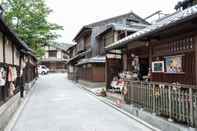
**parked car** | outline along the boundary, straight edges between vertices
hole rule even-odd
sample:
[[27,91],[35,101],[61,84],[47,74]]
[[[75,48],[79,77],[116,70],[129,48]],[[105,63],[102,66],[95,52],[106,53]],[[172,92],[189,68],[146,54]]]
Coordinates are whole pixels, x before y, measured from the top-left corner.
[[38,68],[38,73],[44,75],[48,74],[49,70],[45,65],[39,65]]

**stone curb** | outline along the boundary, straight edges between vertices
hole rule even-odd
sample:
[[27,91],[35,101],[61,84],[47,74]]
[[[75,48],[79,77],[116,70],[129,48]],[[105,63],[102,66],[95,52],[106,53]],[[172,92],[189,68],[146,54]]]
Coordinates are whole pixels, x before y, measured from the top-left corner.
[[21,101],[22,101],[19,107],[16,112],[12,117],[8,124],[4,130],[5,131],[12,131],[15,126],[17,121],[19,118],[19,117],[24,109],[25,105],[27,104],[30,99],[32,95],[35,90],[36,85],[36,81],[34,81],[32,86],[30,90],[27,92],[30,92],[26,94],[28,95],[24,97],[26,98],[22,98]]
[[161,130],[155,127],[154,127],[151,125],[140,119],[135,116],[134,116],[129,113],[118,107],[112,102],[108,99],[106,98],[97,96],[96,93],[77,83],[76,85],[80,88],[88,92],[89,92],[89,94],[93,95],[97,99],[103,103],[106,104],[111,107],[125,115],[130,118],[133,119],[139,123],[149,128],[154,131],[161,131]]

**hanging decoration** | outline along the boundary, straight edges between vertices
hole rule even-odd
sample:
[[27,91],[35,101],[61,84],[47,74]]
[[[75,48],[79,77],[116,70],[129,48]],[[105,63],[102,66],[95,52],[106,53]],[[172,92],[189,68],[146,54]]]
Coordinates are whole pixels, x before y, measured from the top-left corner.
[[5,86],[6,80],[6,74],[7,76],[6,69],[4,67],[0,67],[0,86]]
[[9,91],[11,97],[12,96],[14,95],[15,87],[14,83],[12,81],[10,84],[10,93]]
[[8,82],[13,82],[14,80],[13,74],[13,70],[11,66],[9,66],[8,69]]

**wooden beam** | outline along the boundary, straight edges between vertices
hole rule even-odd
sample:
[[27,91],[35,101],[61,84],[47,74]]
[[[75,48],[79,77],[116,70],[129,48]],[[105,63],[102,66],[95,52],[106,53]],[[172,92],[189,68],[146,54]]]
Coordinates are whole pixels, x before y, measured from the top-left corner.
[[105,53],[108,54],[113,54],[118,55],[122,55],[124,53],[120,53],[110,52]]
[[152,50],[152,46],[151,42],[148,42],[149,53],[148,58],[149,56],[149,67],[151,75],[150,73],[151,76],[152,74],[152,52],[153,54]]
[[2,38],[3,36],[3,63],[7,62],[6,61],[5,56],[5,35],[3,34]]

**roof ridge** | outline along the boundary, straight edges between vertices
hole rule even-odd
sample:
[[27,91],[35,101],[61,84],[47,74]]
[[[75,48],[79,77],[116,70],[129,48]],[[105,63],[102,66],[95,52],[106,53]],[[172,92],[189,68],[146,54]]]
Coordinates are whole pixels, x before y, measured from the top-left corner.
[[95,22],[89,24],[84,26],[85,27],[90,27],[88,28],[92,27],[96,26],[96,25],[101,23],[104,22],[109,21],[114,19],[118,19],[118,18],[126,16],[133,15],[139,19],[143,21],[148,24],[151,24],[149,23],[144,19],[136,14],[132,11],[130,11],[130,12],[122,14],[123,15],[119,15],[109,18],[105,19]]

